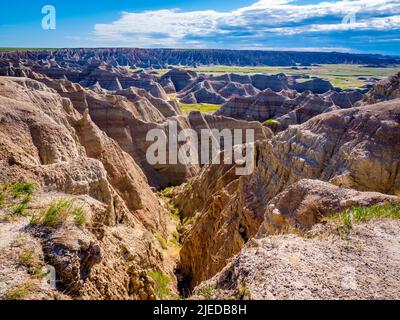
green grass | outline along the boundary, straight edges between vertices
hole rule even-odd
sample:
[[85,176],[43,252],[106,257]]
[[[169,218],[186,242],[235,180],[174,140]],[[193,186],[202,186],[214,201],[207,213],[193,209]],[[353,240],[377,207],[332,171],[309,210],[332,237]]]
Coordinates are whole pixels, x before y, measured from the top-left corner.
[[15,197],[28,196],[32,195],[34,191],[35,188],[33,184],[24,182],[25,183],[19,183],[12,185],[10,190],[12,195]]
[[0,208],[5,209],[6,214],[11,218],[12,215],[24,215],[32,198],[35,188],[34,184],[25,182],[13,184],[13,183],[6,182],[0,186]]
[[6,52],[23,51],[55,51],[60,49],[52,48],[21,48],[5,47],[1,47],[0,50],[0,52]]
[[280,122],[276,120],[272,119],[269,119],[265,121],[264,120],[263,124],[273,127],[279,126],[280,124]]
[[158,299],[163,300],[167,300],[172,298],[172,294],[170,289],[169,287],[171,283],[171,280],[169,276],[163,274],[162,272],[158,271],[150,271],[149,273],[148,271],[148,276],[154,281],[155,285],[154,287],[155,293]]
[[86,213],[83,209],[82,207],[80,208],[75,208],[73,214],[75,223],[79,226],[84,226],[86,223]]
[[[400,66],[398,66],[387,68],[371,68],[361,65],[339,64],[327,64],[317,66],[307,67],[307,70],[302,70],[300,66],[299,70],[294,70],[289,67],[283,66],[248,67],[226,66],[214,66],[194,68],[186,68],[200,73],[211,74],[216,76],[228,73],[235,73],[243,75],[250,75],[260,73],[274,74],[281,73],[288,75],[318,77],[330,81],[335,87],[339,87],[343,89],[359,88],[365,85],[365,81],[357,79],[360,77],[371,78],[377,78],[381,79],[400,71]],[[299,81],[306,81],[309,79],[300,79]]]
[[35,225],[40,225],[51,228],[57,228],[61,226],[71,219],[73,220],[75,224],[81,226],[85,224],[86,220],[86,214],[82,208],[75,208],[70,200],[66,199],[62,199],[53,202],[47,209],[43,211],[38,215],[33,215],[31,219],[30,224]]
[[163,250],[167,250],[168,248],[168,241],[162,236],[158,234],[155,236]]
[[400,203],[386,203],[379,205],[374,205],[366,207],[361,207],[357,206],[346,210],[337,214],[332,215],[327,217],[322,220],[325,221],[331,221],[336,222],[337,226],[337,230],[340,235],[346,235],[352,229],[355,224],[370,221],[374,219],[382,219],[386,218],[393,219],[400,219]]
[[19,253],[19,263],[27,267],[33,267],[36,263],[36,259],[35,254],[33,251],[24,249]]
[[4,193],[0,191],[0,208],[2,208],[5,202],[6,198],[5,194]]
[[219,105],[205,104],[189,104],[179,103],[180,106],[183,112],[188,113],[189,113],[192,111],[198,111],[206,113],[214,112],[218,110],[219,110],[220,106]]
[[8,300],[22,300],[28,298],[28,296],[32,293],[37,289],[37,285],[35,283],[31,282],[27,282],[25,283],[20,285],[14,288],[9,289],[6,293],[5,295],[5,299]]

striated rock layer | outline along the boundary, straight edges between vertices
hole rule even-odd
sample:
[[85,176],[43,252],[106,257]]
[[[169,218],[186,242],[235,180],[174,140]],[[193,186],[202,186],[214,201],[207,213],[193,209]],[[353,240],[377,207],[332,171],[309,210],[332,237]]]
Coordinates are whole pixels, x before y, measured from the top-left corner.
[[[195,216],[195,223],[183,246],[181,253],[181,270],[189,281],[189,286],[193,287],[222,269],[230,257],[239,252],[245,243],[257,233],[262,222],[270,200],[289,186],[304,178],[328,181],[336,185],[361,191],[373,191],[395,195],[400,194],[400,117],[400,100],[394,100],[389,102],[364,107],[333,111],[315,117],[300,126],[292,126],[275,136],[271,140],[257,143],[256,152],[256,167],[253,175],[238,178],[230,173],[232,168],[214,168],[210,166],[205,167],[200,175],[181,188],[175,198],[176,203],[182,208],[185,215]],[[209,186],[203,189],[199,186]]]
[[[0,182],[33,181],[42,193],[56,192],[67,197],[77,198],[82,197],[89,213],[86,228],[59,229],[44,236],[43,243],[45,259],[54,265],[66,292],[74,296],[98,299],[124,299],[155,298],[151,286],[139,287],[135,286],[148,270],[163,270],[168,273],[173,273],[165,265],[160,247],[153,235],[166,233],[166,211],[148,185],[146,177],[130,155],[123,151],[115,141],[111,139],[93,123],[86,111],[82,115],[75,109],[71,100],[64,98],[42,83],[24,78],[0,78]],[[61,247],[64,253],[58,252]]]

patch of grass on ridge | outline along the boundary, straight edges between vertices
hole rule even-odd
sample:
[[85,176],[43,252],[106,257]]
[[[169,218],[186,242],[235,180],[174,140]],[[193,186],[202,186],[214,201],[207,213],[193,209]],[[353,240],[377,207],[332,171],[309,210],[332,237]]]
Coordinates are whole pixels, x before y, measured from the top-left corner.
[[355,224],[370,221],[374,219],[383,219],[387,218],[392,219],[400,219],[400,203],[396,203],[386,202],[386,203],[368,206],[366,207],[356,206],[341,212],[324,218],[323,221],[332,221],[337,223],[339,227],[337,227],[339,234],[347,234],[349,230],[351,230]]
[[66,199],[61,199],[51,203],[49,207],[41,212],[39,215],[33,215],[30,222],[31,225],[40,225],[51,228],[57,228],[61,226],[69,220],[72,219],[76,225],[83,226],[86,222],[86,214],[82,208],[76,208],[70,200]]
[[220,105],[204,104],[189,104],[179,103],[180,106],[183,112],[188,113],[189,113],[192,111],[198,111],[206,113],[214,112],[220,109]]

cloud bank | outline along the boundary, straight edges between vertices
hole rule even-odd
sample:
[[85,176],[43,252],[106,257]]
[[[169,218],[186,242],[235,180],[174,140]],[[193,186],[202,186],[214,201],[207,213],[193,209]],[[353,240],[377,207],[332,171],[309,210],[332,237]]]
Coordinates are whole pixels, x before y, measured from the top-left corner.
[[[338,44],[338,39],[347,40],[352,42],[357,41],[357,37],[364,37],[372,35],[368,41],[379,40],[377,32],[384,36],[381,40],[389,42],[400,30],[400,0],[347,0],[324,2],[316,4],[305,4],[301,1],[289,0],[260,0],[249,6],[240,8],[229,12],[219,12],[214,10],[194,11],[182,11],[178,9],[172,9],[138,12],[123,12],[117,20],[108,24],[95,24],[94,29],[94,35],[96,40],[112,45],[144,47],[188,47],[209,48],[213,47],[242,48],[292,47],[304,44],[318,47],[321,41],[321,47],[332,44],[344,45],[345,40]],[[351,42],[348,47],[340,47],[341,51],[352,50]],[[313,43],[308,43],[307,39]]]

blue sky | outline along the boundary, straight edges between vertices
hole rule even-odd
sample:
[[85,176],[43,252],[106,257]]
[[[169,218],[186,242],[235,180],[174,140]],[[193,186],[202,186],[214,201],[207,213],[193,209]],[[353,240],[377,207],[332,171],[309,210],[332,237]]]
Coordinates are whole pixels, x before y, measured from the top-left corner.
[[[400,0],[229,0],[202,1],[198,0],[143,1],[131,0],[68,0],[21,0],[3,2],[0,17],[0,47],[146,47],[254,49],[279,50],[331,51],[378,53],[400,56]],[[44,5],[52,5],[56,8],[57,30],[43,30],[41,26],[42,15],[41,10]],[[342,23],[345,16],[348,23]]]

